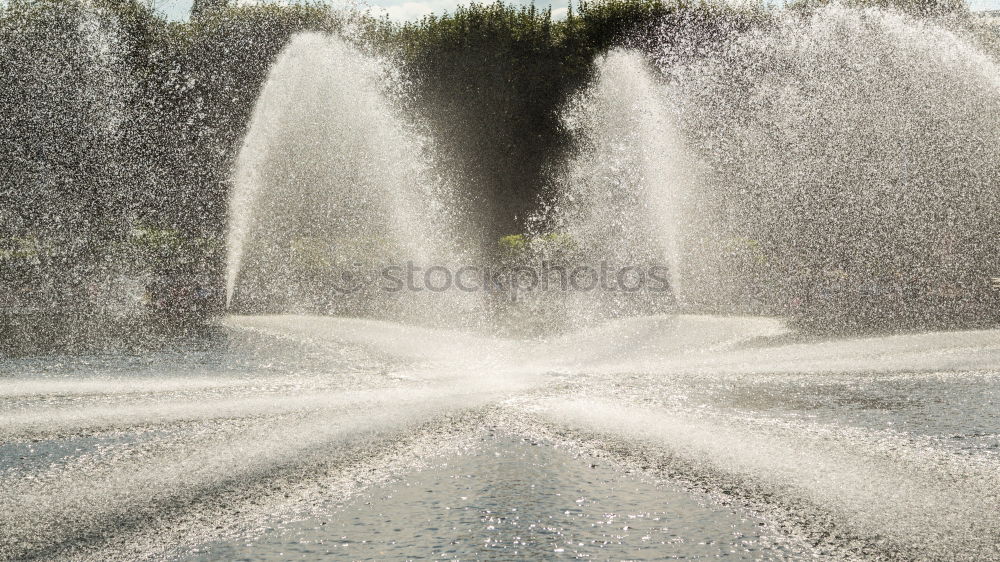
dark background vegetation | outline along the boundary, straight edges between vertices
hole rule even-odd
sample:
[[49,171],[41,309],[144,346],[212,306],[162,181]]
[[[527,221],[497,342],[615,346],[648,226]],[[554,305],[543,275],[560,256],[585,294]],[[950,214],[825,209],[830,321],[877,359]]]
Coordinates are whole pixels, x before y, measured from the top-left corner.
[[[764,7],[739,9],[699,3],[616,0],[577,5],[566,20],[554,22],[549,11],[502,4],[474,4],[404,25],[315,5],[232,7],[223,0],[198,2],[189,22],[168,22],[137,0],[10,0],[0,17],[0,288],[5,294],[2,333],[25,335],[24,313],[10,313],[11,307],[40,306],[50,313],[67,302],[85,300],[86,283],[95,276],[121,273],[198,278],[209,284],[221,285],[227,195],[232,166],[269,66],[292,34],[305,30],[340,32],[399,61],[412,90],[405,103],[429,118],[445,164],[467,184],[477,186],[475,207],[485,209],[495,237],[522,231],[546,184],[546,165],[574,141],[560,127],[556,110],[569,95],[588,81],[596,55],[624,42],[639,48],[650,34],[669,41],[673,30],[698,33],[707,45],[754,25],[765,25],[770,13]],[[961,4],[927,0],[906,1],[904,8],[924,14],[962,9]]]

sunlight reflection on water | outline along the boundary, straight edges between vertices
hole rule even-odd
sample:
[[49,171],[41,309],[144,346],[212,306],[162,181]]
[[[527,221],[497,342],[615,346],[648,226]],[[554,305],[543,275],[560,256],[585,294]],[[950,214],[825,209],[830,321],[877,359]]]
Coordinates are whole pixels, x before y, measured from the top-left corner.
[[741,559],[782,558],[792,554],[763,536],[764,523],[724,507],[701,501],[694,495],[617,472],[605,463],[577,457],[554,447],[500,438],[471,453],[453,457],[431,469],[410,474],[406,479],[379,488],[341,507],[330,501],[331,515],[282,523],[255,540],[208,545],[192,558],[196,560],[265,560],[335,556],[346,559],[427,558],[537,559],[542,557],[642,559],[731,557]]

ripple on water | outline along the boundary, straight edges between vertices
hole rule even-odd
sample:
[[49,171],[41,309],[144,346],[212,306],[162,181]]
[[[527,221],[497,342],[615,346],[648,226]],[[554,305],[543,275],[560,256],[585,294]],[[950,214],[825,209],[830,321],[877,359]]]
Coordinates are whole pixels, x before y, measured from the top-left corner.
[[657,485],[616,471],[610,466],[548,446],[534,446],[527,442],[502,439],[469,453],[370,492],[360,499],[339,507],[331,499],[328,515],[280,523],[257,539],[207,545],[192,555],[192,560],[269,560],[291,558],[315,559],[332,555],[346,559],[450,558],[525,559],[545,557],[642,559],[727,557],[739,559],[785,558],[792,555],[765,536],[762,522],[720,506],[705,503],[688,493]]

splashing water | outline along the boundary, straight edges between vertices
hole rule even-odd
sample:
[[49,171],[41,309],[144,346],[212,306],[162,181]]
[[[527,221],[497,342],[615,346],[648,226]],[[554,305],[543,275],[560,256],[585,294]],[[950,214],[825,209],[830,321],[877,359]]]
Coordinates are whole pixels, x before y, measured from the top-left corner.
[[[827,339],[774,317],[659,314],[613,297],[586,296],[566,309],[568,329],[539,339],[505,339],[469,332],[449,315],[447,328],[409,325],[433,306],[406,307],[366,292],[338,294],[347,305],[323,301],[343,278],[328,275],[348,262],[465,257],[446,186],[433,170],[433,144],[414,132],[419,124],[396,113],[390,66],[326,35],[297,35],[272,68],[237,165],[231,212],[227,293],[233,308],[264,313],[221,318],[229,345],[136,357],[41,357],[0,364],[0,557],[104,560],[186,557],[238,552],[275,526],[294,533],[293,521],[318,521],[293,547],[308,559],[368,552],[458,557],[579,556],[598,558],[735,555],[759,558],[997,559],[1000,555],[1000,414],[1000,330],[988,329]],[[686,302],[720,304],[753,295],[772,312],[804,282],[795,266],[813,273],[966,275],[980,253],[995,251],[996,184],[1000,176],[997,65],[966,37],[939,24],[888,12],[835,6],[781,17],[770,27],[735,35],[718,52],[683,61],[664,40],[651,65],[636,52],[613,51],[599,61],[594,80],[562,113],[580,144],[560,165],[553,207],[544,217],[550,241],[566,237],[575,261],[666,262]],[[682,488],[666,516],[658,478]],[[366,525],[380,525],[386,548],[367,545]],[[281,535],[278,550],[249,553],[266,560],[296,540]]]
[[[999,67],[970,37],[941,24],[879,9],[857,9],[835,4],[806,13],[790,11],[781,15],[773,28],[743,33],[707,57],[683,61],[689,42],[666,42],[657,55],[658,65],[670,79],[670,93],[691,146],[713,172],[705,181],[703,200],[715,202],[691,239],[703,242],[696,251],[704,262],[715,262],[716,281],[709,280],[700,287],[731,303],[758,301],[758,309],[786,313],[807,305],[819,322],[837,325],[968,325],[986,306],[988,273],[980,269],[998,250],[995,209],[1000,201],[995,185],[1000,178],[1000,136],[995,117],[1000,110]],[[959,299],[934,296],[956,290],[966,296]],[[712,294],[703,294],[698,299],[711,302]]]
[[[576,251],[575,259],[590,264],[606,261],[620,268],[645,264],[667,264],[674,295],[680,294],[681,229],[684,205],[697,182],[697,170],[685,151],[684,144],[664,96],[665,90],[640,53],[616,49],[598,61],[596,75],[592,85],[567,104],[563,111],[563,121],[579,140],[578,150],[561,166],[562,176],[557,181],[557,193],[548,217],[540,218],[555,234],[567,236]],[[598,293],[599,303],[589,299],[568,314],[583,318],[588,315],[617,316],[642,313],[620,293],[615,295]]]
[[[274,64],[260,97],[236,167],[230,212],[227,303],[241,299],[264,309],[337,311],[344,313],[379,315],[389,303],[372,302],[366,286],[353,285],[350,276],[368,273],[366,269],[411,260],[424,264],[452,260],[455,250],[448,237],[455,232],[441,179],[432,174],[425,156],[428,142],[400,117],[390,98],[396,81],[390,68],[374,57],[366,56],[341,39],[315,34],[302,34],[295,37]],[[348,302],[346,307],[323,300],[340,291]]]

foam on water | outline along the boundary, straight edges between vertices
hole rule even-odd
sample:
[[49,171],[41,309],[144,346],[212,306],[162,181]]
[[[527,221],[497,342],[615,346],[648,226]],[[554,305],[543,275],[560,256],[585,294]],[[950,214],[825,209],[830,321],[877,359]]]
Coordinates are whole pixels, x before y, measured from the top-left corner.
[[773,494],[771,502],[780,506],[788,501],[800,515],[817,522],[830,517],[844,535],[874,537],[881,553],[907,557],[975,559],[994,558],[999,552],[996,515],[997,487],[1000,482],[1000,467],[971,459],[891,433],[867,432],[817,424],[756,422],[745,419],[685,415],[679,416],[619,402],[554,400],[536,404],[534,408],[560,425],[570,425],[584,431],[640,441],[637,446],[662,447],[666,463],[695,463],[714,486],[730,486],[750,496]]
[[[253,535],[264,514],[299,510],[320,483],[354,476],[353,462],[381,460],[381,451],[399,451],[407,460],[374,474],[403,476],[420,450],[404,444],[437,440],[437,430],[460,436],[480,428],[541,439],[571,440],[586,451],[613,450],[625,464],[670,466],[674,476],[711,490],[724,489],[792,534],[837,531],[828,548],[864,548],[868,552],[952,551],[968,557],[988,555],[997,543],[984,516],[1000,480],[1000,457],[988,455],[989,435],[971,442],[988,448],[955,449],[951,432],[970,425],[958,408],[927,409],[923,402],[938,394],[974,401],[976,393],[963,384],[975,367],[982,390],[995,388],[998,332],[931,333],[819,342],[799,341],[779,320],[688,316],[623,320],[545,341],[520,342],[378,321],[302,316],[230,317],[232,338],[278,338],[290,345],[338,356],[343,349],[365,372],[339,373],[307,359],[285,375],[233,372],[233,366],[255,364],[238,345],[219,385],[175,375],[130,381],[125,391],[110,381],[51,376],[7,381],[1,425],[7,445],[0,453],[23,456],[0,474],[7,493],[3,500],[4,554],[58,552],[65,546],[86,544],[94,559],[130,558],[136,545],[187,545],[216,537],[215,525]],[[914,401],[871,402],[889,417],[854,417],[846,391],[884,397],[902,383]],[[119,545],[79,540],[90,533],[122,533],[121,520],[133,521],[140,536],[154,518],[161,536],[152,542],[131,538]],[[997,425],[996,414],[980,409],[975,422],[982,432]],[[826,387],[815,373],[832,373]],[[899,420],[896,430],[879,419]],[[911,374],[938,369],[934,377]]]

